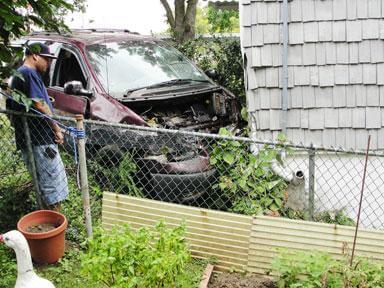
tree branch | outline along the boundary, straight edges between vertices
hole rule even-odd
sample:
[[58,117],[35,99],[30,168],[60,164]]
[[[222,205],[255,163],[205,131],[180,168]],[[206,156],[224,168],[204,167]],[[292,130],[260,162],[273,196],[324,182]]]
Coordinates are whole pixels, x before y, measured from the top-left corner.
[[174,26],[175,28],[175,20],[173,16],[172,11],[167,1],[168,0],[160,0],[160,1],[164,7],[166,11],[166,14],[168,22],[173,30]]

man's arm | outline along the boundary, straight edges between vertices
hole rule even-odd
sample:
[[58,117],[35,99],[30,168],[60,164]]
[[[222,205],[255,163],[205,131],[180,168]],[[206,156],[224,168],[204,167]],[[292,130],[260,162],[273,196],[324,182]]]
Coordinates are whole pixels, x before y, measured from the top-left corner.
[[[55,136],[55,139],[56,143],[61,144],[65,143],[64,142],[64,137],[59,126],[53,121],[49,121],[50,124]],[[42,113],[43,113],[49,116],[52,116],[52,113],[48,105],[43,101],[33,101],[34,103],[34,107]]]

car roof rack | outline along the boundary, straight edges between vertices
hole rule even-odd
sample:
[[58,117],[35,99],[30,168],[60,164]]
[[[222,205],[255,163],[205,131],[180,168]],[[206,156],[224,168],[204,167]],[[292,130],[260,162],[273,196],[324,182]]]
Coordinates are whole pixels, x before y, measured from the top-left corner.
[[[119,29],[99,28],[90,28],[82,29],[84,28],[80,29],[71,29],[71,31],[78,33],[96,32],[99,33],[115,33],[120,32],[133,34],[140,35],[138,32],[133,32],[127,29]],[[55,31],[36,31],[29,34],[34,36],[39,35],[47,35],[45,36],[52,35],[57,35],[66,36],[68,37],[72,35],[69,32],[59,33]]]

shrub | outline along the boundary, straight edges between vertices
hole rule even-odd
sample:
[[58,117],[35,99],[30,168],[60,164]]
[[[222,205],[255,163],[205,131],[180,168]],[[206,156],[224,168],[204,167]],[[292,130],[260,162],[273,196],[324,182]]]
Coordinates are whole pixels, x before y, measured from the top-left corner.
[[96,235],[89,243],[89,249],[82,259],[82,271],[94,280],[104,284],[109,287],[193,287],[193,283],[187,283],[184,277],[186,264],[190,261],[190,254],[184,241],[184,235],[185,227],[181,226],[174,229],[167,229],[163,223],[159,223],[153,231],[146,228],[141,228],[135,232],[127,226],[119,226],[110,231],[99,231]]
[[384,287],[384,273],[383,266],[367,259],[357,259],[351,268],[348,256],[341,260],[336,260],[332,258],[330,254],[326,253],[313,251],[309,252],[294,252],[282,251],[273,261],[272,265],[273,269],[277,271],[278,283],[278,288],[293,287],[300,287],[307,288],[322,287],[337,288],[342,287],[346,288],[359,287]]

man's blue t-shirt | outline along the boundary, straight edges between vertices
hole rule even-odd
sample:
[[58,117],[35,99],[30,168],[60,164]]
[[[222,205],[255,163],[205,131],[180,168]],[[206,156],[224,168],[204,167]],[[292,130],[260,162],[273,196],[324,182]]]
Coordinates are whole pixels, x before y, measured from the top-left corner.
[[[22,78],[14,76],[11,82],[11,88],[24,93],[29,98],[39,101],[43,100],[50,108],[53,113],[53,107],[40,74],[35,70],[26,66],[21,66],[17,71],[22,75],[23,79]],[[42,118],[28,117],[28,121],[32,143],[34,146],[51,144],[55,143],[54,139],[54,135],[48,119]],[[26,148],[24,130],[22,122],[20,117],[13,117],[13,124],[15,129],[16,143],[18,148],[23,150]],[[7,108],[16,111],[25,111],[25,107],[11,100],[7,100]]]

